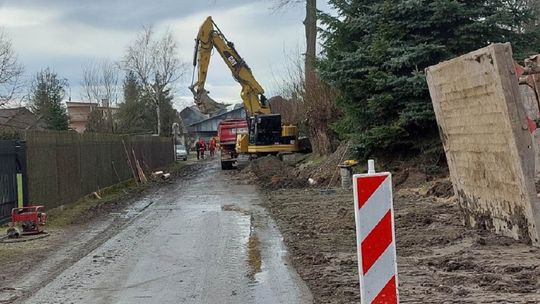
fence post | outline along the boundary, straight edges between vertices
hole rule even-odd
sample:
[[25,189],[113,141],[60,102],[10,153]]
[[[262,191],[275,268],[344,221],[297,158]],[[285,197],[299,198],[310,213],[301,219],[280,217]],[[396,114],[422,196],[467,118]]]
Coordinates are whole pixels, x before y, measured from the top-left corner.
[[368,174],[357,174],[353,176],[353,185],[357,242],[358,264],[362,304],[381,303],[399,303],[397,285],[398,287],[397,272],[394,217],[392,197],[392,187],[391,174],[387,172],[375,174],[374,163],[371,159],[368,163]]
[[23,141],[17,141],[16,146],[17,174],[16,173],[17,193],[17,206],[20,208],[27,205],[28,203],[27,175],[27,166],[26,143]]

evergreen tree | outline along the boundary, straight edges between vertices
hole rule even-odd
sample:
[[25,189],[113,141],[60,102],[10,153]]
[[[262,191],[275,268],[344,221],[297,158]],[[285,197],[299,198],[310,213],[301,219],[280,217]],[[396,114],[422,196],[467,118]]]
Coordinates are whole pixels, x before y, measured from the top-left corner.
[[330,4],[336,9],[338,16],[322,15],[321,20],[327,26],[323,33],[324,58],[318,65],[323,78],[340,91],[339,105],[344,109],[344,117],[335,127],[341,135],[353,137],[360,156],[386,153],[403,154],[434,152],[441,151],[438,132],[424,74],[424,68],[439,62],[485,46],[494,42],[512,42],[515,56],[522,59],[527,55],[540,51],[540,37],[537,30],[525,30],[537,18],[528,8],[512,5],[513,1],[492,0],[329,0]]
[[98,108],[94,108],[90,113],[88,117],[88,122],[87,120],[85,132],[108,133],[115,133],[115,128],[114,123],[112,119],[110,119],[110,115],[111,111],[108,109]]
[[165,136],[170,136],[172,123],[179,122],[178,113],[173,107],[173,97],[169,89],[154,90],[154,92],[149,92],[143,89],[132,72],[127,72],[123,87],[124,93],[124,102],[120,104],[117,116],[119,123],[119,130],[123,133],[158,133],[156,129],[157,123],[157,117],[155,101],[156,97],[155,92],[159,92],[158,96],[161,124],[161,129],[159,133]]
[[119,132],[124,133],[152,133],[154,129],[155,121],[152,114],[155,111],[153,106],[147,99],[143,98],[143,94],[142,89],[133,72],[128,72],[125,77],[123,84],[124,102],[120,104],[117,114],[118,125]]
[[[141,98],[148,107],[148,108],[152,107],[155,109],[155,101],[157,98],[159,107],[158,108],[160,112],[159,115],[161,122],[159,125],[161,129],[157,133],[156,127],[158,124],[156,123],[158,118],[155,110],[147,113],[147,119],[149,119],[149,125],[153,125],[153,131],[157,134],[164,136],[170,136],[172,131],[172,123],[176,122],[179,123],[178,113],[173,107],[173,97],[169,89],[163,89],[159,90],[154,90],[150,92],[143,90]],[[158,94],[154,92],[160,92]]]
[[163,136],[170,136],[172,133],[172,124],[176,122],[180,124],[179,113],[174,109],[173,104],[173,97],[169,89],[165,89],[167,90],[162,91],[159,98],[160,102],[160,106],[159,108],[160,112],[161,124],[160,123],[161,129],[159,133]]
[[58,130],[67,130],[69,126],[67,113],[62,101],[65,95],[65,90],[68,85],[67,80],[63,79],[60,79],[56,73],[48,68],[46,68],[37,73],[35,78],[31,86],[29,97],[31,104],[31,110],[39,116],[43,116],[49,129]]

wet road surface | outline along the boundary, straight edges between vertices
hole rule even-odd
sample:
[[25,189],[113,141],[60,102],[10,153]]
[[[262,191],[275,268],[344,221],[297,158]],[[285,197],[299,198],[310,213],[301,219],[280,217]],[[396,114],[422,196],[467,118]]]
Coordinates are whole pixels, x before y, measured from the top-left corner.
[[65,270],[24,302],[29,304],[46,303],[274,303],[312,303],[312,298],[305,284],[288,264],[282,238],[273,221],[258,204],[259,197],[255,188],[234,178],[236,173],[218,170],[218,162],[209,163],[188,181],[174,181],[175,185],[143,198],[135,203],[133,209],[138,212],[134,220],[113,237]]

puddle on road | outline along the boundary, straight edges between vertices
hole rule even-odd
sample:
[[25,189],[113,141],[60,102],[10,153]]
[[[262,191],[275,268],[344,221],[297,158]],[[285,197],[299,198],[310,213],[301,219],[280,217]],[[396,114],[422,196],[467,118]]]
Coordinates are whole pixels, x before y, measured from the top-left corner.
[[[245,246],[246,262],[248,267],[246,276],[250,281],[249,285],[254,295],[255,303],[262,304],[287,303],[311,303],[310,294],[306,287],[300,285],[301,280],[297,276],[293,275],[294,271],[286,262],[287,251],[283,243],[283,239],[280,232],[264,212],[259,210],[255,211],[241,207],[237,204],[222,204],[220,207],[222,212],[233,212],[243,216],[249,216],[249,226],[243,226],[250,231],[244,241]],[[257,215],[254,216],[254,211]]]

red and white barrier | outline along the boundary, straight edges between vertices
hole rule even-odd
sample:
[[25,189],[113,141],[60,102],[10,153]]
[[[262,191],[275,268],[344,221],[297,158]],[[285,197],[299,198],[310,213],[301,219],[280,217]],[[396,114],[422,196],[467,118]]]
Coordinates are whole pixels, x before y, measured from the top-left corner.
[[369,170],[367,174],[358,174],[353,176],[353,184],[357,241],[361,298],[361,303],[365,304],[378,303],[399,303],[398,290],[394,221],[391,174],[387,172],[383,173],[375,173],[373,162],[369,161]]

